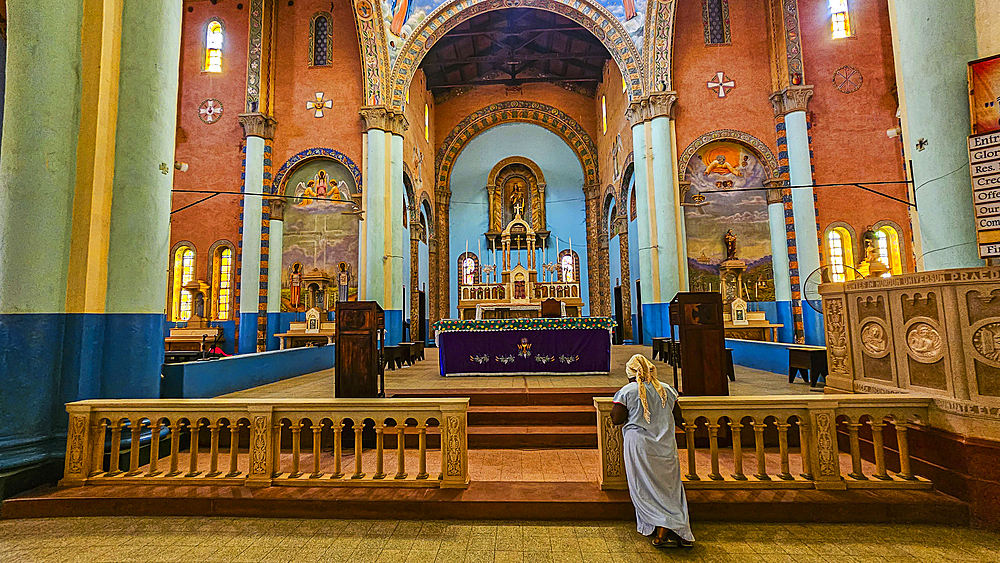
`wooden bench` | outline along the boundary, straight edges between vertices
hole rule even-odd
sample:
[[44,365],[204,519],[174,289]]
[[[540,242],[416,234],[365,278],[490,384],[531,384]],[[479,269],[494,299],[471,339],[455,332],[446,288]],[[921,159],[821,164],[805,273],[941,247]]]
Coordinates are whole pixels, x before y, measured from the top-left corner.
[[801,371],[803,380],[810,383],[810,387],[815,387],[821,376],[825,379],[828,374],[826,348],[819,346],[796,346],[788,348],[789,356],[789,383],[793,383],[797,374]]
[[669,339],[665,337],[654,337],[652,340],[652,359],[656,360],[659,356],[660,361],[668,361],[668,357],[669,348],[668,343]]
[[395,369],[402,367],[404,350],[401,346],[384,346],[383,351],[383,361],[388,369],[395,371]]

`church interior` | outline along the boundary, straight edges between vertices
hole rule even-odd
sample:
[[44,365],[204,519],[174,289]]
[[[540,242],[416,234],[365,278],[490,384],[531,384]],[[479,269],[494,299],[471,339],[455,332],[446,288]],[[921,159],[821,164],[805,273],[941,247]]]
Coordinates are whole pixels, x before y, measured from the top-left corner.
[[[1000,241],[1000,1],[979,0],[5,0],[0,6],[0,561],[209,560],[273,561],[285,556],[343,561],[662,560],[634,530],[622,426],[612,423],[613,402],[634,353],[651,359],[661,382],[680,391],[677,450],[701,561],[776,561],[784,557],[860,561],[1000,560]],[[303,540],[283,553],[279,536]]]

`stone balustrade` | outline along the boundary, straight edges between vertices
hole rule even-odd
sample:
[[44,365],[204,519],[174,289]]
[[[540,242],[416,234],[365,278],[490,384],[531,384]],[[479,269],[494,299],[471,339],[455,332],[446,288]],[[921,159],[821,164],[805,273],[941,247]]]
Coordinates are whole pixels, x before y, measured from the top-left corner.
[[[468,399],[411,399],[203,399],[181,400],[88,400],[68,404],[69,425],[63,485],[142,483],[147,484],[228,484],[260,487],[290,485],[325,486],[393,486],[463,488],[469,484],[467,426]],[[433,426],[440,437],[440,475],[431,476],[427,469],[427,427]],[[396,472],[386,473],[386,432],[395,440]],[[374,456],[363,453],[363,425],[375,434]],[[321,466],[321,444],[332,442],[332,468]],[[354,443],[345,455],[342,440],[345,427],[353,431]],[[406,450],[407,435],[417,435],[417,450]],[[344,471],[347,456],[354,471]],[[407,458],[417,466],[407,468]]]
[[[682,469],[686,468],[684,479],[686,488],[801,488],[834,489],[891,487],[900,488],[930,488],[930,482],[911,473],[906,430],[916,421],[926,423],[931,399],[918,397],[841,395],[807,396],[716,397],[681,397],[680,402],[684,424],[677,429]],[[627,489],[621,427],[611,423],[612,398],[595,397],[601,467],[599,482],[602,489]],[[860,433],[870,440],[874,452],[874,468],[862,461]],[[890,423],[895,429],[897,450],[891,451],[883,444],[883,431]],[[744,447],[752,447],[755,473],[748,475],[744,469]],[[899,472],[887,472],[887,452],[891,452],[893,464],[898,456]],[[842,464],[850,460],[850,471],[843,476]],[[727,464],[725,475],[720,466],[722,460]],[[842,461],[841,448],[849,453]]]

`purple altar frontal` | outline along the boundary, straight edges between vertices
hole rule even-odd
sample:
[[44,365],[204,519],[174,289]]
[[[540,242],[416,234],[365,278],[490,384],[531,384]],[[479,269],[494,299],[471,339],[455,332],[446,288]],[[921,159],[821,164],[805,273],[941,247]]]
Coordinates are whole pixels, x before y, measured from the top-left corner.
[[612,335],[609,328],[588,323],[588,328],[551,327],[511,328],[490,328],[486,326],[471,325],[465,329],[453,326],[439,332],[437,338],[441,376],[575,375],[602,375],[610,372]]

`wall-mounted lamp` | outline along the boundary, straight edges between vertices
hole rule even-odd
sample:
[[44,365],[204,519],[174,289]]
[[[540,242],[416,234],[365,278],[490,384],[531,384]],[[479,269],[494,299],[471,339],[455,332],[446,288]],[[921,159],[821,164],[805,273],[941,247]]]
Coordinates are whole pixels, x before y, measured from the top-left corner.
[[175,161],[174,166],[175,169],[181,172],[187,172],[190,166],[186,163],[178,161]]

